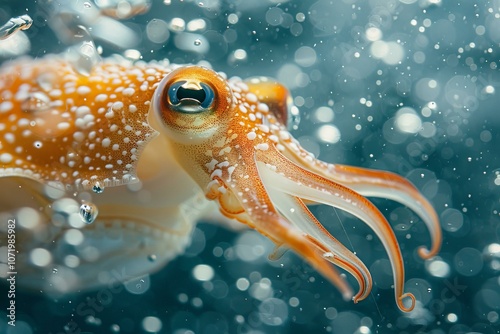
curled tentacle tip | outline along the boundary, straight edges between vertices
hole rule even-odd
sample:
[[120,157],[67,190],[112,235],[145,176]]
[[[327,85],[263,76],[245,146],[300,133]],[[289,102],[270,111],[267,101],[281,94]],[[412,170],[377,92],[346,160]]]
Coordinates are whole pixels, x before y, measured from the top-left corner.
[[353,298],[352,296],[352,301],[355,303],[357,303],[366,299],[369,294],[369,292],[360,290]]
[[[416,304],[416,300],[415,296],[411,293],[405,293],[398,297],[397,300],[397,304],[401,311],[406,312],[411,312],[414,308]],[[410,299],[409,304],[409,306],[404,305],[407,304],[408,304],[408,300],[406,303],[403,301],[407,298],[409,298]]]
[[439,249],[439,248],[429,250],[427,247],[423,246],[420,246],[418,250],[418,254],[422,259],[427,260],[433,257],[438,253]]
[[371,288],[362,286],[357,293],[352,299],[352,300],[354,303],[358,303],[360,301],[365,300],[368,296],[371,290]]

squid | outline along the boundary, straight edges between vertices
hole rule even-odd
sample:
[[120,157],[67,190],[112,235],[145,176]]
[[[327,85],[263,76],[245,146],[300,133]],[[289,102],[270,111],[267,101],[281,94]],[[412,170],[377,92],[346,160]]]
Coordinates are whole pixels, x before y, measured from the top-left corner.
[[[397,239],[387,219],[366,197],[379,197],[394,200],[413,210],[428,228],[431,236],[431,247],[421,246],[418,253],[425,260],[438,254],[441,243],[441,232],[437,214],[427,199],[406,179],[393,173],[322,162],[304,149],[288,130],[287,125],[290,121],[291,97],[285,86],[267,77],[259,77],[243,80],[237,77],[230,78],[205,66],[171,64],[167,61],[131,62],[118,56],[108,58],[95,65],[89,73],[80,73],[72,62],[61,56],[51,55],[38,59],[22,58],[3,65],[0,70],[0,226],[0,246],[7,244],[7,221],[15,223],[18,279],[22,285],[36,289],[54,290],[60,293],[102,285],[114,275],[102,275],[114,268],[127,274],[116,278],[122,280],[157,270],[183,251],[189,243],[195,222],[204,219],[237,221],[261,233],[277,245],[272,257],[277,258],[287,249],[294,251],[335,286],[345,300],[361,301],[369,296],[373,283],[369,270],[355,254],[336,239],[308,209],[308,205],[323,204],[345,211],[367,224],[379,238],[385,249],[392,266],[395,300],[400,311],[409,312],[415,307],[415,296],[404,291],[405,275],[403,259]],[[355,293],[337,267],[352,275],[360,286]]]

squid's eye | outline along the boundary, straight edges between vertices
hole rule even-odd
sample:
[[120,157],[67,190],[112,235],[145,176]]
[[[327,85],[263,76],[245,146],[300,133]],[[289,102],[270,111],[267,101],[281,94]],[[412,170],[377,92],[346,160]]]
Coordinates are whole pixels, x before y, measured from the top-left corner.
[[186,81],[179,81],[172,84],[171,85],[168,90],[168,99],[174,110],[186,113],[195,113],[202,112],[210,108],[214,100],[215,94],[211,87],[203,83],[194,83]]

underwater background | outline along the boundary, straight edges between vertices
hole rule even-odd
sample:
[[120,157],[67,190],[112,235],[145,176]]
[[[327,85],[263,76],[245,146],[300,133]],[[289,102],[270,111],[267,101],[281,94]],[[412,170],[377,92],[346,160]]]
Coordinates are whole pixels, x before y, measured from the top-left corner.
[[88,291],[55,298],[41,291],[30,293],[18,288],[16,299],[16,327],[7,326],[7,286],[3,276],[0,288],[0,333],[181,333],[260,333],[500,333],[500,94],[500,0],[484,1],[401,0],[337,0],[301,1],[249,0],[150,0],[50,0],[36,1],[0,0],[0,25],[13,17],[28,14],[33,21],[31,27],[0,41],[1,62],[24,55],[39,57],[94,43],[103,57],[118,53],[132,59],[150,60],[167,58],[174,63],[209,62],[214,69],[243,78],[260,75],[275,77],[290,89],[300,113],[292,125],[292,134],[311,152],[324,161],[393,171],[410,179],[431,202],[439,214],[444,238],[439,257],[424,262],[416,253],[417,246],[431,242],[424,224],[408,209],[388,200],[372,199],[393,225],[405,259],[406,291],[414,293],[419,303],[414,311],[404,315],[394,303],[392,271],[384,249],[371,230],[360,221],[331,207],[319,206],[310,208],[331,233],[364,261],[373,275],[374,287],[370,297],[357,304],[343,301],[337,289],[290,251],[275,262],[266,257],[274,248],[269,240],[246,228],[236,232],[211,223],[199,223],[187,252],[158,272],[131,280],[118,289]]

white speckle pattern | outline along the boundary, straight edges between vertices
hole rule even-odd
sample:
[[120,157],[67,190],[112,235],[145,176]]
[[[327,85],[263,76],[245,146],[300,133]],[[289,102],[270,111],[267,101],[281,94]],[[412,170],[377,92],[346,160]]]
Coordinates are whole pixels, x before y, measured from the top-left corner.
[[107,94],[99,94],[95,97],[95,101],[98,102],[103,102],[107,100],[108,98]]
[[258,102],[257,96],[256,95],[252,93],[249,93],[246,95],[246,99],[250,102],[254,103]]
[[0,162],[6,164],[12,162],[13,158],[11,154],[7,153],[4,153],[0,154]]
[[0,103],[0,114],[2,113],[6,113],[10,111],[13,107],[13,103],[9,101],[5,101],[5,102]]
[[[135,178],[135,167],[143,148],[156,132],[147,123],[148,105],[154,92],[153,87],[172,69],[156,64],[133,64],[126,61],[106,60],[95,66],[89,77],[83,77],[76,73],[70,64],[60,58],[51,56],[34,60],[21,59],[3,66],[0,87],[4,87],[7,81],[11,93],[7,94],[4,88],[0,108],[0,132],[2,155],[2,176],[15,175],[28,176],[51,184],[60,184],[67,189],[90,188],[97,182],[106,187],[125,183]],[[40,109],[39,113],[25,113],[21,104],[30,96],[41,96],[45,97],[42,108],[51,105],[49,110]],[[42,77],[51,77],[50,86],[40,80],[35,80]],[[149,84],[144,85],[146,76],[150,78]],[[146,87],[139,91],[136,87]],[[4,130],[13,128],[9,133]]]
[[265,143],[260,143],[255,146],[256,149],[259,150],[265,151],[269,149],[269,144]]
[[250,131],[247,135],[247,138],[250,140],[254,140],[256,137],[256,133],[252,131],[251,133]]
[[129,87],[129,88],[124,89],[122,92],[124,96],[130,96],[134,95],[135,91],[134,89]]
[[89,87],[85,86],[79,86],[76,90],[77,94],[82,95],[86,95],[90,93],[91,91],[91,89]]
[[61,122],[57,124],[57,128],[60,130],[66,130],[70,128],[70,123],[66,122]]
[[103,147],[107,148],[111,144],[111,140],[108,138],[104,138],[101,143]]

